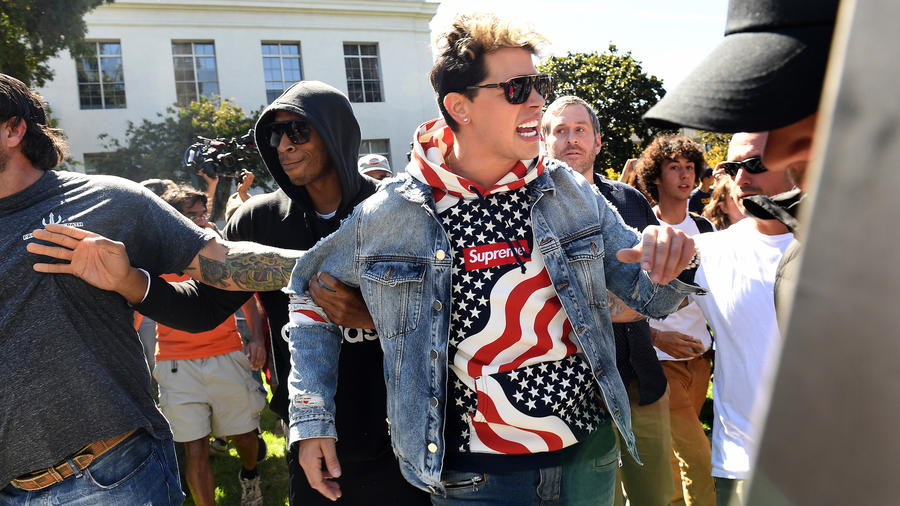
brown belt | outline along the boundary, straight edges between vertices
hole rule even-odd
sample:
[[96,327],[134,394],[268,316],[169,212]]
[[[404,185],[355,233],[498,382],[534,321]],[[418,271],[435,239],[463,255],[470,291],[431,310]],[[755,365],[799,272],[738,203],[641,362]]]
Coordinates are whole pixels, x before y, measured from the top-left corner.
[[[96,459],[126,439],[136,431],[133,430],[127,433],[107,439],[95,442],[86,446],[69,458],[55,466],[29,473],[11,481],[11,485],[24,490],[39,490],[61,482],[70,476],[85,469]],[[72,469],[72,463],[76,469]]]

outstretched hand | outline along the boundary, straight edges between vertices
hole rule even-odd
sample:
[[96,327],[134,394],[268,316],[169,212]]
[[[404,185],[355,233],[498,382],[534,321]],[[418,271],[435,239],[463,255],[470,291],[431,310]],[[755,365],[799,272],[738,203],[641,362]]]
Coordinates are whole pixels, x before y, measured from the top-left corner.
[[643,230],[641,242],[635,248],[619,250],[616,254],[617,259],[626,263],[640,262],[643,270],[648,271],[652,282],[659,284],[666,284],[673,280],[687,267],[696,251],[694,241],[683,232],[668,226],[649,226]]
[[[146,280],[140,272],[132,268],[123,243],[111,240],[92,232],[73,227],[54,224],[48,224],[45,229],[38,229],[33,232],[34,238],[52,244],[48,245],[31,242],[25,246],[29,252],[69,262],[67,263],[36,263],[33,267],[37,272],[67,274],[73,275],[100,289],[119,292],[132,303],[139,302],[145,292],[138,290],[127,291],[129,287],[140,285],[146,288]],[[128,282],[130,276],[141,276],[143,282],[135,284]]]
[[53,224],[48,224],[45,229],[37,229],[33,233],[35,239],[55,244],[55,246],[31,242],[25,247],[29,252],[61,260],[65,260],[69,263],[35,263],[34,268],[37,272],[70,274],[80,278],[94,286],[106,290],[114,290],[127,276],[131,266],[123,243],[110,240],[95,233],[72,227]]

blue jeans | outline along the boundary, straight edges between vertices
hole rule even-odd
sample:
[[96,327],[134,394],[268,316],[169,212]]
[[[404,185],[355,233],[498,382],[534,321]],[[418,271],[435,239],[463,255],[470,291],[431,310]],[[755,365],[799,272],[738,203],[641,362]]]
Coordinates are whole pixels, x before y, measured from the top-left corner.
[[442,481],[446,490],[446,496],[432,495],[432,503],[437,506],[462,504],[469,505],[588,505],[609,506],[613,504],[615,478],[619,455],[615,441],[616,437],[610,422],[607,418],[588,439],[579,443],[579,449],[563,461],[562,465],[522,471],[503,473],[487,473],[446,470],[442,473]]
[[0,491],[0,505],[31,505],[58,504],[91,506],[100,504],[107,505],[181,505],[184,498],[179,482],[177,464],[172,440],[158,440],[143,430],[139,431],[96,460],[79,474],[69,477],[62,482],[40,490],[28,491],[17,488],[10,484]]

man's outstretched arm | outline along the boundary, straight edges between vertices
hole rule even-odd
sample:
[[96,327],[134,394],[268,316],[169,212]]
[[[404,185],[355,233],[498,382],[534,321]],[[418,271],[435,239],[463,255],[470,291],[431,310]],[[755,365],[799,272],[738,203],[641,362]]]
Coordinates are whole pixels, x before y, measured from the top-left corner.
[[[147,290],[149,280],[142,272],[131,266],[124,244],[85,230],[66,226],[49,224],[45,229],[34,230],[34,238],[53,244],[28,243],[27,248],[30,252],[62,260],[69,263],[38,263],[33,266],[37,272],[62,273],[74,275],[99,288],[117,292],[133,304],[140,302]],[[230,242],[215,238],[207,242],[184,270],[185,273],[204,283],[227,290],[238,291],[267,291],[276,290],[286,286],[295,260],[303,255],[302,251],[273,248],[249,242]]]

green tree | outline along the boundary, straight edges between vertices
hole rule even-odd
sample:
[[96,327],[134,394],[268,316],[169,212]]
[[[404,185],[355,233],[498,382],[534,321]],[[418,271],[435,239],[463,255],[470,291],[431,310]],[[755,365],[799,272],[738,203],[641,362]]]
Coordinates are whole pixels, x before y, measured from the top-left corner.
[[[228,100],[201,98],[183,107],[171,106],[164,113],[158,113],[155,122],[145,118],[139,123],[129,122],[122,141],[106,133],[100,135],[105,152],[92,161],[92,168],[98,173],[115,175],[138,181],[153,178],[171,179],[178,182],[187,182],[204,191],[205,185],[193,170],[185,165],[184,156],[188,147],[198,141],[197,136],[213,139],[240,137],[252,128],[261,109],[248,115],[236,104]],[[273,182],[255,148],[238,168],[252,171],[256,176],[254,184],[268,190],[272,188]],[[213,218],[220,217],[231,188],[231,178],[220,178],[215,201],[215,207],[211,211]]]
[[713,167],[720,162],[726,159],[728,147],[731,140],[732,134],[710,132],[706,131],[698,131],[696,137],[699,142],[704,145],[706,151],[704,156],[708,166]]
[[551,74],[555,91],[547,98],[548,104],[557,97],[565,95],[575,95],[592,104],[598,112],[603,138],[603,147],[595,162],[595,169],[602,172],[611,169],[615,172],[620,171],[627,160],[639,156],[642,145],[646,146],[658,130],[651,129],[641,120],[641,116],[665,95],[661,79],[644,72],[639,61],[635,60],[629,51],[621,55],[615,45],[611,44],[606,53],[571,53],[563,57],[552,57],[539,66],[539,71]]
[[16,77],[32,87],[40,87],[53,77],[53,73],[45,62],[63,49],[69,49],[73,55],[83,54],[87,49],[83,40],[86,30],[83,16],[96,7],[104,3],[111,3],[113,0],[2,0],[0,4],[0,72]]

